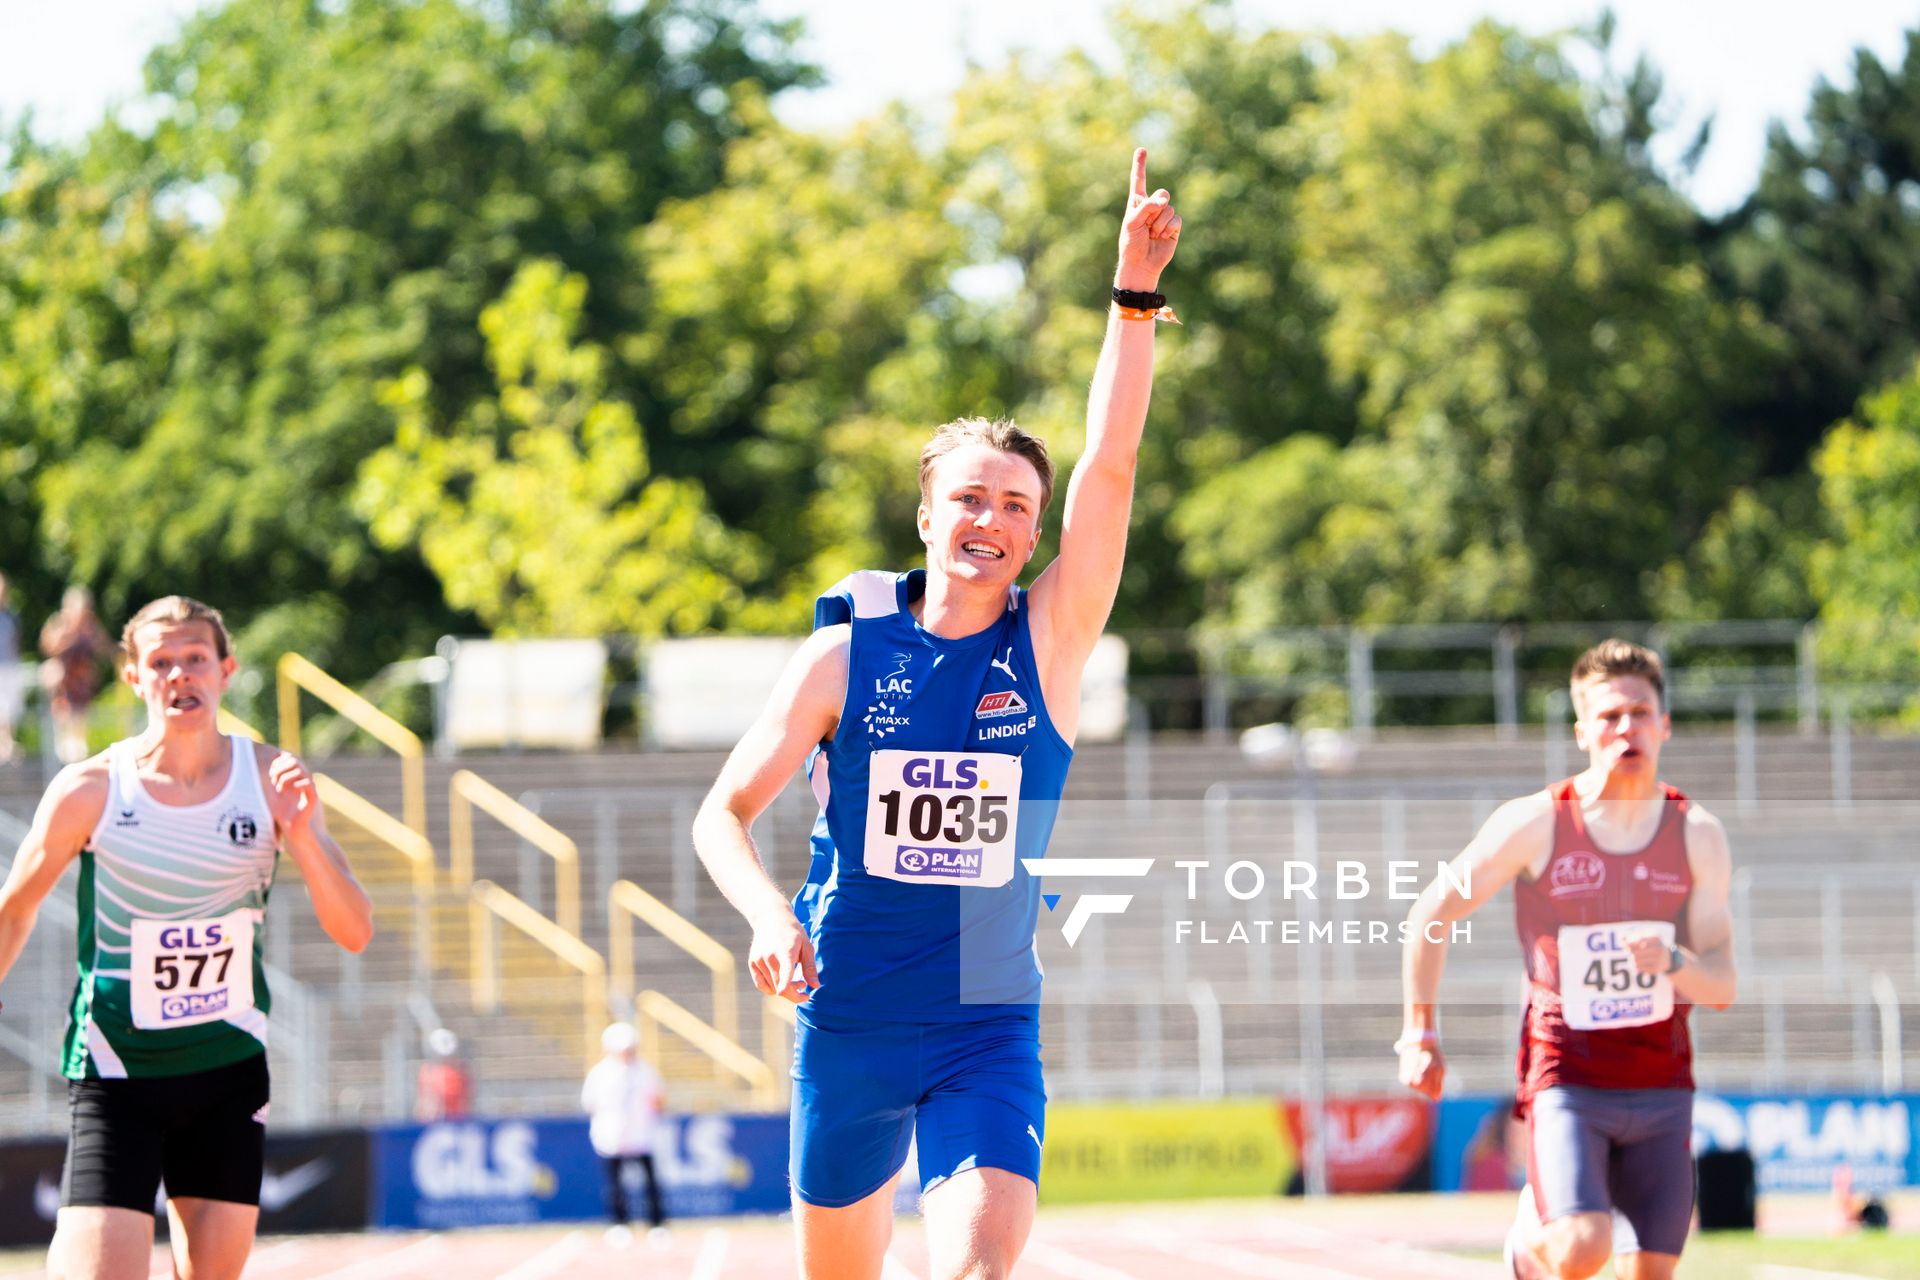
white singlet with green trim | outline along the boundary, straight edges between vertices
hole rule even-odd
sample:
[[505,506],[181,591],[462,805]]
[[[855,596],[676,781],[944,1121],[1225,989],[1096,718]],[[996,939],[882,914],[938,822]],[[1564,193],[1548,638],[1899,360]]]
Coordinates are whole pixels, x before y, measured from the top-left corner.
[[265,1051],[270,1000],[261,963],[264,913],[279,858],[273,822],[251,740],[231,734],[228,780],[216,798],[181,807],[156,802],[138,778],[133,740],[109,747],[110,791],[105,809],[82,854],[77,898],[78,975],[63,1052],[63,1073],[73,1079],[173,1076],[231,1064]]

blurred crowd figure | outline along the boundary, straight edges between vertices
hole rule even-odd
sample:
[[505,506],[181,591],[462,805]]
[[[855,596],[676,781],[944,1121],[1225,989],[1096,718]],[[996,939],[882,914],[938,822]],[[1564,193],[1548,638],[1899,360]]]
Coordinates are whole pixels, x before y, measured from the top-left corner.
[[459,1042],[454,1032],[443,1027],[432,1031],[427,1038],[428,1057],[420,1066],[416,1084],[416,1119],[424,1123],[462,1119],[471,1113],[472,1078],[459,1056]]
[[0,574],[0,764],[11,762],[16,751],[14,728],[19,718],[25,692],[20,662],[20,625],[18,615],[10,608],[8,583],[4,574]]
[[41,685],[47,691],[53,724],[55,754],[64,763],[74,763],[88,757],[87,729],[90,706],[102,683],[102,667],[113,655],[117,647],[96,616],[92,594],[83,586],[71,586],[64,592],[61,609],[48,620],[40,632],[39,645],[44,660],[40,668]]
[[607,1233],[610,1243],[625,1244],[630,1238],[630,1219],[625,1170],[635,1165],[644,1181],[650,1234],[657,1240],[664,1237],[664,1214],[653,1154],[665,1101],[660,1079],[653,1067],[638,1055],[639,1035],[629,1022],[611,1024],[602,1034],[603,1058],[591,1068],[582,1090],[582,1108],[588,1113],[590,1141],[605,1167],[609,1214],[613,1224]]

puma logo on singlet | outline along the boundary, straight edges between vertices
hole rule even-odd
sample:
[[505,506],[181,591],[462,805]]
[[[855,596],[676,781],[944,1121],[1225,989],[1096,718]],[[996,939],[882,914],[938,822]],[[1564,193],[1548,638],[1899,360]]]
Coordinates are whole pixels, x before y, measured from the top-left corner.
[[1017,674],[1011,666],[1011,658],[1014,649],[1014,645],[1009,645],[1005,658],[992,660],[989,666],[1004,670],[1011,679],[1017,681]]

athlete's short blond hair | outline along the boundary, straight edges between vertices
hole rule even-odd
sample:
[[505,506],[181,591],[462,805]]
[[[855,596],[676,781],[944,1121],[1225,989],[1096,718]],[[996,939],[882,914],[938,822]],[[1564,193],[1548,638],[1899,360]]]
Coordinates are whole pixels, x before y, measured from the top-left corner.
[[1575,661],[1570,677],[1570,687],[1576,700],[1582,686],[1587,683],[1622,676],[1637,676],[1645,679],[1652,685],[1661,708],[1665,709],[1665,688],[1664,665],[1658,654],[1649,648],[1618,638],[1609,638],[1590,648]]
[[196,621],[206,622],[211,628],[218,658],[225,659],[230,655],[231,641],[220,611],[195,599],[177,595],[169,595],[150,602],[135,613],[126,624],[121,635],[121,648],[124,661],[137,664],[135,633],[139,628],[152,623],[178,624]]
[[963,417],[938,427],[920,453],[919,484],[923,503],[931,503],[931,472],[939,459],[960,448],[973,444],[981,444],[1022,457],[1034,466],[1041,483],[1038,510],[1043,513],[1049,504],[1055,480],[1055,469],[1044,441],[1007,419],[991,420],[979,417]]

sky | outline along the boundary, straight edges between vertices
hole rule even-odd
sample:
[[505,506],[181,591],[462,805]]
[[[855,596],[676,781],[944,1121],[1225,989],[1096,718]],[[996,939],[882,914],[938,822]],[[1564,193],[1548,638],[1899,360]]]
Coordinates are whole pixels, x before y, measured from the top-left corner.
[[[1817,78],[1850,84],[1853,49],[1864,45],[1886,61],[1900,61],[1903,27],[1920,24],[1920,5],[1884,0],[1615,0],[1618,56],[1627,61],[1644,52],[1665,75],[1672,118],[1666,153],[1674,155],[1708,114],[1715,118],[1714,139],[1700,167],[1683,186],[1703,210],[1714,214],[1738,204],[1753,188],[1770,119],[1798,120]],[[811,30],[802,50],[827,71],[827,89],[785,96],[777,108],[789,123],[807,128],[845,125],[896,99],[931,108],[962,80],[968,63],[995,66],[1017,48],[1046,54],[1077,46],[1100,52],[1111,49],[1104,34],[1107,0],[760,0],[769,15],[805,17]],[[137,96],[144,53],[167,36],[201,0],[0,0],[0,115],[11,118],[31,106],[39,134],[72,138],[85,132],[112,103]],[[1599,12],[1598,0],[1238,0],[1238,10],[1248,22],[1351,34],[1396,28],[1435,48],[1489,16],[1537,33],[1586,24]]]

